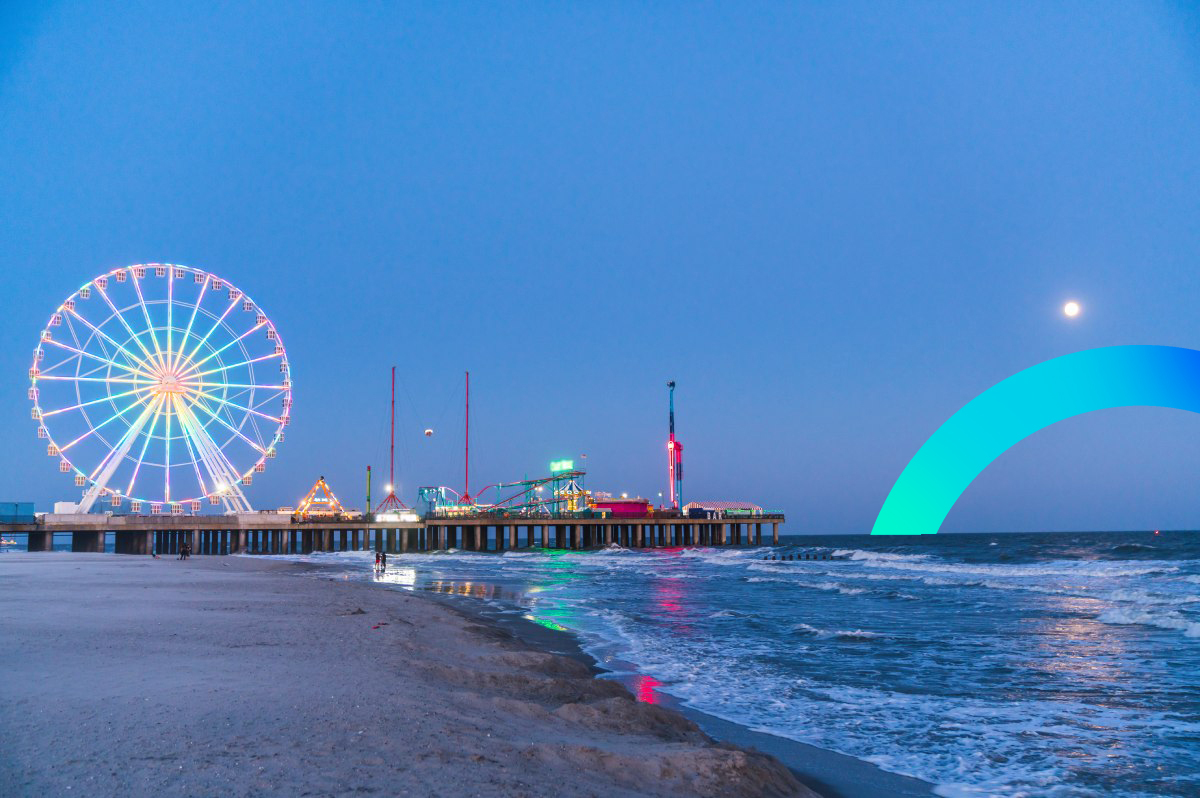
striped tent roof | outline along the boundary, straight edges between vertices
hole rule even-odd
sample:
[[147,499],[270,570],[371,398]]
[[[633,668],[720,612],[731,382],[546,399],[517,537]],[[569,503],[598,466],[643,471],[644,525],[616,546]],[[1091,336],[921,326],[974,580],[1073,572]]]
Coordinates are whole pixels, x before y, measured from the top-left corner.
[[697,509],[710,510],[748,510],[761,513],[763,508],[755,504],[747,502],[725,501],[695,501],[687,504],[683,507],[683,510]]

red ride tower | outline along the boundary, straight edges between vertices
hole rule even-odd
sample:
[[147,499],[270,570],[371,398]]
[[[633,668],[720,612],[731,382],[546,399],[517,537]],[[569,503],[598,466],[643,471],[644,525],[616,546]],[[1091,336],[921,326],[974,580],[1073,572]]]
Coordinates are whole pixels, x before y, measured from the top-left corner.
[[671,505],[673,509],[680,509],[682,502],[682,444],[675,439],[674,392],[676,383],[672,380],[667,383],[669,390],[669,439],[667,443],[668,463]]
[[391,370],[391,410],[389,464],[389,482],[386,487],[388,492],[386,496],[375,509],[376,513],[392,510],[410,509],[395,495],[394,470],[394,426],[395,384],[395,365]]

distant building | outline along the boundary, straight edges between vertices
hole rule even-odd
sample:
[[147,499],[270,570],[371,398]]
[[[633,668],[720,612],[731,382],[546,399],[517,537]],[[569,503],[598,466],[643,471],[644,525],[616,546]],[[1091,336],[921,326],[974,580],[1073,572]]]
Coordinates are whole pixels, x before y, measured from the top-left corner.
[[731,518],[753,516],[760,516],[764,512],[761,506],[746,502],[724,501],[697,501],[688,503],[682,508],[685,516],[691,518]]

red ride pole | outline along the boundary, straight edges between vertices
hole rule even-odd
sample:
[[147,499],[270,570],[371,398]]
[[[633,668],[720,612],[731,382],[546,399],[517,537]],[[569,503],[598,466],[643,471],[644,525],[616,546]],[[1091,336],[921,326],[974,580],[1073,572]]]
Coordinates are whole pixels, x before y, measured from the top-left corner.
[[395,383],[395,365],[391,370],[391,413],[390,436],[390,456],[389,479],[389,495],[393,494],[395,485],[394,480],[394,413],[395,395],[394,391]]
[[469,371],[466,371],[466,392],[465,415],[465,443],[464,466],[465,473],[464,500],[469,503],[470,498],[469,493]]

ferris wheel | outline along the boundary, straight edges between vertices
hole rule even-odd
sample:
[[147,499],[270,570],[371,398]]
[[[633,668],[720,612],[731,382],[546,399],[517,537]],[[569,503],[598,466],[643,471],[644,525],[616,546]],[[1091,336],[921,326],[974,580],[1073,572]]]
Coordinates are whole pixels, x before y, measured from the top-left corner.
[[170,264],[142,264],[117,269],[85,283],[54,311],[40,337],[29,373],[32,416],[47,453],[84,493],[76,511],[88,513],[99,499],[118,509],[127,501],[131,513],[199,513],[205,502],[241,513],[251,509],[242,490],[276,453],[290,419],[293,392],[285,347],[273,323],[247,295],[219,276],[188,267]]

